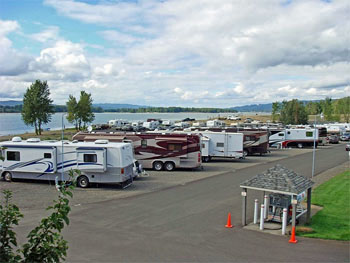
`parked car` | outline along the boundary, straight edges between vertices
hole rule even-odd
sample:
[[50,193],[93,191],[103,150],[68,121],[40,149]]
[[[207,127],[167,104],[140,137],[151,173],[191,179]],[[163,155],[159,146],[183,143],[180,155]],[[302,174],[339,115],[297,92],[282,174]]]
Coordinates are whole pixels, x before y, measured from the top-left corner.
[[350,144],[346,144],[345,150],[348,151],[350,151]]
[[328,137],[330,145],[331,144],[338,144],[339,142],[339,137],[336,135],[332,135],[328,136]]
[[344,133],[344,134],[340,136],[340,140],[343,141],[350,141],[350,133]]

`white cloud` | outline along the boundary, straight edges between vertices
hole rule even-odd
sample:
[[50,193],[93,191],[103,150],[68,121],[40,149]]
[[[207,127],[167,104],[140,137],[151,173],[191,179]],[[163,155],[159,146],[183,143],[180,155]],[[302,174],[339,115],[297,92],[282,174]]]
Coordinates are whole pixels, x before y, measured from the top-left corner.
[[40,53],[40,57],[36,58],[35,62],[31,63],[30,67],[32,71],[36,71],[55,74],[57,78],[65,80],[76,81],[88,77],[90,73],[90,65],[85,55],[84,56],[84,51],[80,44],[76,44],[69,41],[57,41],[54,46],[49,48],[43,49]]
[[[76,27],[72,26],[70,35],[85,25],[91,32],[91,36],[76,43],[55,26],[48,26],[42,31],[30,36],[37,41],[42,41],[45,46],[30,65],[30,72],[26,68],[10,67],[21,54],[14,49],[7,35],[19,30],[19,24],[14,21],[7,22],[6,26],[0,27],[0,47],[5,47],[5,52],[0,51],[0,57],[5,54],[6,71],[23,74],[16,81],[25,82],[37,78],[47,79],[54,90],[55,100],[61,100],[68,94],[87,89],[92,93],[96,102],[123,102],[161,106],[191,105],[226,107],[245,104],[261,103],[293,98],[306,99],[321,99],[328,95],[339,97],[348,95],[350,65],[348,59],[349,49],[348,34],[350,27],[348,16],[350,8],[345,0],[332,1],[298,0],[286,3],[276,0],[247,1],[207,0],[190,1],[186,0],[157,1],[153,0],[129,1],[90,1],[57,0],[45,0],[46,7],[55,9],[62,19],[75,20],[80,24]],[[10,80],[15,82],[16,78]]]
[[54,41],[59,39],[59,27],[55,26],[50,26],[38,33],[32,34],[30,37],[36,41],[44,43],[50,41]]
[[13,48],[12,43],[7,36],[10,33],[18,31],[20,28],[19,24],[15,21],[4,20],[0,20],[0,75],[5,76],[13,76],[18,75],[26,71],[28,67],[28,64],[31,59],[30,55],[25,55]]

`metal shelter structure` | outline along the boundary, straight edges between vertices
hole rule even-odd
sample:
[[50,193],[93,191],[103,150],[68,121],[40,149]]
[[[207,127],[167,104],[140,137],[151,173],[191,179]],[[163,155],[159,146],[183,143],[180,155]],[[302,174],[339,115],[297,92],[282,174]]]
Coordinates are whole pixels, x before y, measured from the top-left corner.
[[293,171],[289,170],[281,165],[277,164],[276,166],[270,168],[262,173],[257,175],[252,178],[241,183],[240,186],[243,189],[242,194],[242,225],[245,226],[246,224],[247,193],[248,189],[260,191],[267,192],[278,194],[282,194],[291,197],[292,211],[292,226],[295,227],[296,221],[296,206],[298,202],[297,197],[301,194],[307,191],[307,202],[306,221],[309,222],[311,213],[311,190],[314,182],[309,179],[297,174]]

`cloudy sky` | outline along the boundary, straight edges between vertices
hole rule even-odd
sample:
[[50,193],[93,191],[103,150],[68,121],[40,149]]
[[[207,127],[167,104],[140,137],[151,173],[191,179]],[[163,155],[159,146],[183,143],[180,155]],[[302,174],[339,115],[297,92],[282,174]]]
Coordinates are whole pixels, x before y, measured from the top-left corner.
[[26,89],[36,79],[47,80],[55,103],[64,105],[70,93],[77,96],[82,89],[91,93],[95,103],[124,103],[158,106],[226,107],[286,100],[295,98],[309,100],[344,97],[350,95],[350,0],[151,0],[0,0],[0,100],[21,99]]

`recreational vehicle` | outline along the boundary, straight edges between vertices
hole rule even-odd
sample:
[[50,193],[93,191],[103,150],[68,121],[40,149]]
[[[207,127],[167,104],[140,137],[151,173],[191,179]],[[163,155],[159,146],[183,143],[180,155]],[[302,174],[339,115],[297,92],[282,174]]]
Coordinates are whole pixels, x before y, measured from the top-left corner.
[[225,126],[225,122],[218,120],[210,120],[206,122],[206,126],[209,127],[223,127]]
[[159,170],[164,169],[168,171],[172,171],[176,168],[196,168],[201,166],[200,137],[197,135],[177,134],[169,133],[156,133],[152,132],[142,133],[127,132],[105,133],[88,133],[80,132],[73,136],[73,140],[84,141],[94,141],[100,139],[104,139],[113,142],[120,142],[127,141],[133,144],[135,158],[142,164],[143,168]]
[[78,186],[84,188],[88,187],[90,183],[119,183],[125,186],[131,183],[133,179],[133,158],[132,145],[129,143],[113,143],[103,140],[92,142],[79,142],[75,141],[71,142],[65,141],[41,141],[37,138],[32,138],[24,141],[19,137],[14,137],[12,141],[0,142],[1,154],[5,160],[0,160],[0,175],[6,181],[10,181],[13,179],[60,180],[70,180],[68,173],[70,169],[79,169],[81,174],[77,179]]
[[236,127],[213,128],[200,128],[200,127],[195,129],[195,131],[209,131],[221,133],[221,132],[236,133],[243,133],[243,152],[244,156],[256,154],[258,154],[262,155],[267,153],[268,151],[268,132],[263,130],[249,129],[240,129]]
[[206,162],[210,161],[214,157],[242,158],[244,157],[243,152],[243,133],[209,132],[201,132],[202,138],[202,161]]
[[130,123],[128,121],[119,119],[118,120],[116,119],[114,120],[110,120],[108,123],[109,126],[111,127],[122,128],[123,126],[130,125]]
[[157,128],[158,128],[159,124],[159,121],[154,121],[153,120],[149,121],[143,122],[142,126],[147,129],[152,130],[153,130]]
[[282,131],[274,134],[269,137],[269,142],[270,146],[280,147],[284,148],[289,147],[295,147],[302,148],[306,146],[313,146],[315,139],[315,146],[317,147],[319,139],[319,136],[318,129],[286,129]]

